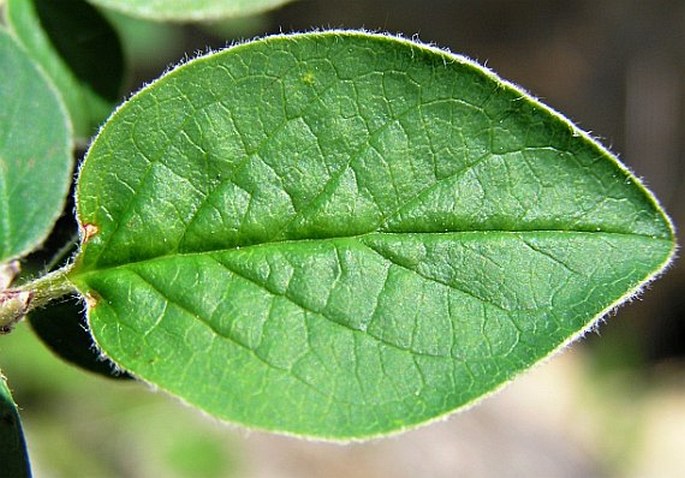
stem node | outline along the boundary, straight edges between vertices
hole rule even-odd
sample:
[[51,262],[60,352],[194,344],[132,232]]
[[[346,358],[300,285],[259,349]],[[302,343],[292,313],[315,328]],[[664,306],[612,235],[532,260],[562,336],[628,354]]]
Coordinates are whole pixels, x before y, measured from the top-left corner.
[[22,320],[28,311],[34,294],[31,291],[10,289],[0,293],[0,334],[6,334],[12,331],[15,325]]
[[76,292],[74,285],[69,281],[67,274],[71,266],[68,265],[62,268],[15,288],[0,290],[0,335],[9,333],[30,311],[43,306],[55,299]]

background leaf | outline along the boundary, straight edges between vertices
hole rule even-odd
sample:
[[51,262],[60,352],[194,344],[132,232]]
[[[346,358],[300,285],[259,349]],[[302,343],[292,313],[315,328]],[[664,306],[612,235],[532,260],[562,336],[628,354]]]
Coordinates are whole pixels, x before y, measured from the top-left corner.
[[131,379],[125,372],[117,371],[110,362],[104,359],[98,351],[88,330],[85,315],[85,306],[75,298],[70,298],[58,304],[52,304],[48,307],[33,311],[28,318],[34,332],[52,352],[68,362],[92,372],[109,378],[122,379]]
[[116,31],[99,11],[84,0],[8,0],[7,19],[14,32],[30,54],[44,69],[58,87],[69,110],[76,134],[79,138],[89,138],[112,111],[115,104],[119,102],[124,74],[124,62],[123,53]]
[[272,9],[289,2],[290,0],[181,0],[170,2],[163,0],[88,0],[94,4],[134,16],[163,21],[190,21],[213,20],[229,17],[245,16]]
[[406,41],[378,35],[331,32],[277,37],[240,46],[186,64],[140,92],[111,118],[90,149],[79,178],[77,208],[86,237],[71,278],[88,299],[91,330],[102,349],[121,366],[221,418],[267,429],[337,439],[367,437],[413,426],[462,407],[497,387],[575,337],[666,265],[674,248],[671,226],[649,193],[613,157],[561,117],[468,60]]
[[0,371],[0,476],[16,478],[31,477],[30,464],[22,429],[22,427],[16,405],[13,400],[5,378]]
[[38,246],[46,237],[61,212],[71,179],[72,159],[71,133],[65,110],[53,87],[20,47],[4,30],[0,31],[0,262],[23,255]]

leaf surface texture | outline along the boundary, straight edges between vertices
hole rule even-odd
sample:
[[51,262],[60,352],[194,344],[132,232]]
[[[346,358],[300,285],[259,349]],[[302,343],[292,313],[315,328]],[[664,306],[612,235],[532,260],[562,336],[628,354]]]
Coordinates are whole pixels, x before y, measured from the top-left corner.
[[139,93],[112,117],[90,149],[78,182],[78,216],[88,234],[70,278],[89,299],[89,319],[97,343],[120,366],[221,418],[259,428],[340,440],[372,436],[412,426],[453,411],[488,393],[564,344],[660,270],[672,255],[674,244],[670,224],[650,194],[610,154],[554,112],[476,64],[457,56],[397,38],[353,32],[328,32],[268,38],[201,58],[178,68]]

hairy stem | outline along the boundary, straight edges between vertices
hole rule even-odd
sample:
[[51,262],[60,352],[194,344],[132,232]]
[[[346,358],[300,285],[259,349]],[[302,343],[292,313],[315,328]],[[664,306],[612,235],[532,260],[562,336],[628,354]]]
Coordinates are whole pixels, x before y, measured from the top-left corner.
[[0,292],[0,334],[7,333],[32,310],[42,307],[52,300],[73,293],[77,290],[66,277],[72,265],[68,265],[19,287],[8,289]]

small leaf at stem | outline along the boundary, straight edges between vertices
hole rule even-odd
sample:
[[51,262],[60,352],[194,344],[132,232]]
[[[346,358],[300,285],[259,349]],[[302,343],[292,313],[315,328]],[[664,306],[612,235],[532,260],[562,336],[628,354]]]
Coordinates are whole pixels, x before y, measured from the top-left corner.
[[89,371],[108,378],[121,379],[131,379],[130,375],[115,368],[112,363],[102,357],[87,329],[84,304],[72,297],[62,301],[34,311],[28,316],[28,320],[34,332],[52,352],[68,362]]

